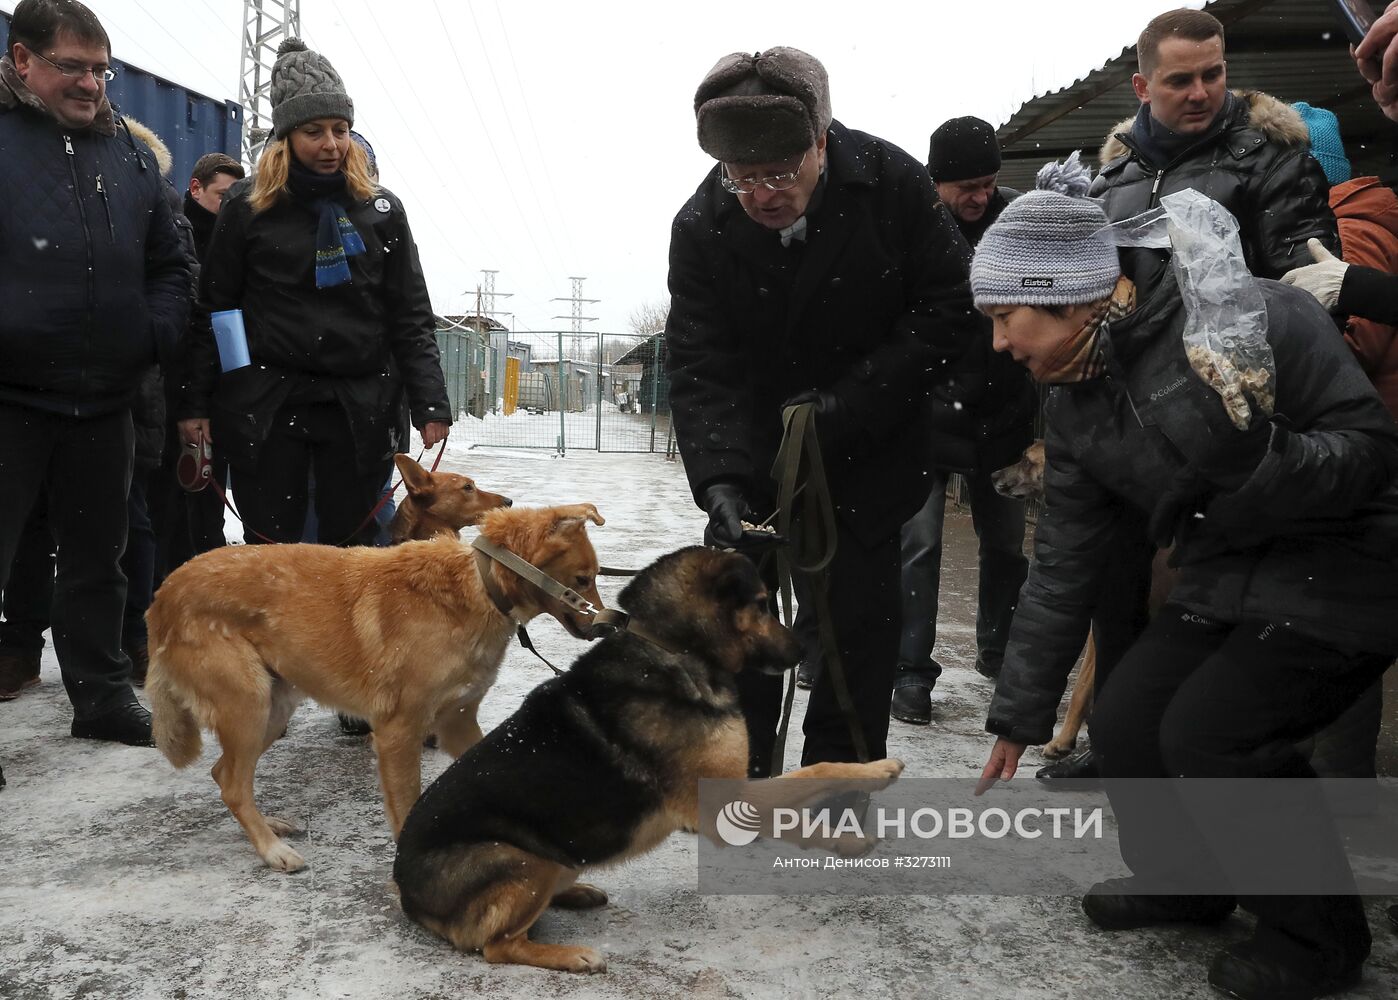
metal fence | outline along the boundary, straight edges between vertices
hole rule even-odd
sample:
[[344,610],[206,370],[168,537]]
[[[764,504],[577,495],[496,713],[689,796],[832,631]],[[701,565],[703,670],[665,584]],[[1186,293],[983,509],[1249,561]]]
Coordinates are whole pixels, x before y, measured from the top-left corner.
[[616,452],[669,452],[673,447],[663,337],[604,333],[475,331],[474,329],[439,330],[437,334],[450,401],[458,420],[452,434],[478,445],[553,449],[563,455],[570,449]]

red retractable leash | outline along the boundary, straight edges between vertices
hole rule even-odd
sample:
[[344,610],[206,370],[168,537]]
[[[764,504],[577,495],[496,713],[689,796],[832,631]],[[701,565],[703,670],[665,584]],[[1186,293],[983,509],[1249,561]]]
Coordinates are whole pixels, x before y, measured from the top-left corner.
[[[177,464],[177,473],[181,486],[191,492],[196,492],[208,485],[212,485],[225,506],[244,527],[246,531],[265,543],[283,544],[277,540],[267,536],[247,524],[220,483],[212,476],[211,453],[207,442],[201,441],[194,444],[187,444]],[[393,498],[403,481],[400,477],[348,536],[333,545],[342,546],[351,541],[372,522],[387,503]],[[446,439],[442,439],[430,471],[436,472],[444,454]],[[426,452],[425,447],[416,458],[419,463]],[[186,466],[192,464],[192,468],[186,471]],[[198,485],[187,485],[187,481]]]

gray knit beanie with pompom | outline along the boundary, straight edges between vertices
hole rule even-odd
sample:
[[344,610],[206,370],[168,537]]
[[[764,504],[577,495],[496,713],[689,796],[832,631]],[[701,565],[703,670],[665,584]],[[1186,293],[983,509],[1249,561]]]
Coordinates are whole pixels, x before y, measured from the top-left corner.
[[271,74],[270,98],[272,105],[273,130],[276,138],[284,138],[294,129],[307,122],[323,118],[344,119],[352,125],[354,120],[354,106],[338,73],[325,57],[309,49],[302,40],[291,38],[281,44]]
[[979,240],[969,274],[973,298],[978,309],[993,305],[1072,305],[1098,301],[1110,296],[1121,273],[1116,246],[1103,230],[1110,223],[1098,201],[1087,197],[1092,172],[1073,153],[1064,163],[1047,163],[1037,174],[1036,189],[1014,200]]

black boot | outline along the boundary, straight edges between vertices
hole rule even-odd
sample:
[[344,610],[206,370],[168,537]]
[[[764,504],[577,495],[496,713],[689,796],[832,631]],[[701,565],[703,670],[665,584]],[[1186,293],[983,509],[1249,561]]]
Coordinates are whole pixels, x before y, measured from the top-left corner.
[[930,690],[920,685],[905,685],[894,689],[892,695],[890,709],[890,716],[899,721],[915,725],[926,725],[930,723],[931,715],[931,707]]
[[122,743],[130,746],[153,747],[150,712],[138,703],[133,701],[119,706],[91,719],[74,719],[70,732],[73,737]]
[[798,688],[805,690],[812,689],[819,674],[818,661],[809,658],[802,660],[797,669],[796,683]]
[[370,723],[366,720],[351,716],[344,713],[336,712],[341,732],[347,735],[356,736],[368,735],[372,730]]
[[1209,970],[1208,980],[1211,985],[1240,1000],[1310,1000],[1353,988],[1360,983],[1362,976],[1362,960],[1338,972],[1308,974],[1305,970],[1283,961],[1262,949],[1253,941],[1243,941],[1228,948],[1216,955]]
[[1235,899],[1225,896],[1198,896],[1151,894],[1131,891],[1140,882],[1132,878],[1110,879],[1093,886],[1081,901],[1083,912],[1099,927],[1106,930],[1127,930],[1173,923],[1216,924],[1227,918],[1236,907]]
[[1048,783],[1053,786],[1071,790],[1097,787],[1101,780],[1098,764],[1092,749],[1089,747],[1069,756],[1040,768],[1035,775],[1036,779]]

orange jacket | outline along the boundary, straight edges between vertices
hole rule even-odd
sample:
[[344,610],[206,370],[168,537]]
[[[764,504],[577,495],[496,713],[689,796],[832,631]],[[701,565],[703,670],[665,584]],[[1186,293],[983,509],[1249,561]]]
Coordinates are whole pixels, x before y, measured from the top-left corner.
[[[1338,220],[1345,261],[1378,269],[1390,274],[1398,274],[1398,197],[1374,176],[1356,178],[1330,188],[1329,203]],[[1391,413],[1398,417],[1398,328],[1351,316],[1345,330],[1345,337]]]

